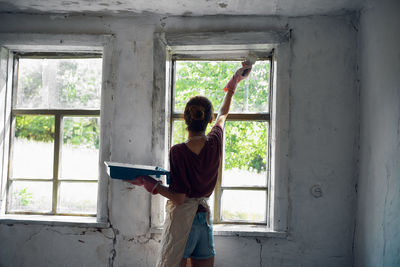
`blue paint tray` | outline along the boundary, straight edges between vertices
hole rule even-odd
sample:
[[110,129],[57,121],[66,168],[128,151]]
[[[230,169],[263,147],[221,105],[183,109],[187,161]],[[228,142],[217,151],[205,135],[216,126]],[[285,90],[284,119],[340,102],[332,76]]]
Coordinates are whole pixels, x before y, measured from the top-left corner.
[[170,172],[161,168],[157,166],[138,165],[122,163],[114,162],[104,162],[107,167],[107,172],[111,178],[115,179],[130,180],[134,179],[138,176],[146,175],[150,175],[154,176],[159,179],[161,178],[161,175],[166,175],[167,185],[170,181],[170,175],[169,177]]

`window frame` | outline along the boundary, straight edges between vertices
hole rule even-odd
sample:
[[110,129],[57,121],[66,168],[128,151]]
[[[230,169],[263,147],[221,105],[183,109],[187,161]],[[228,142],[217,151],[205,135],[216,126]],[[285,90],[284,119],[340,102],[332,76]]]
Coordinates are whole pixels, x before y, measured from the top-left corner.
[[[292,30],[286,27],[279,27],[271,30],[239,32],[235,31],[197,32],[177,31],[169,32],[162,31],[154,33],[153,66],[154,66],[153,95],[152,108],[153,112],[152,137],[152,155],[154,164],[168,168],[169,128],[170,107],[169,98],[170,100],[168,85],[171,81],[171,55],[191,52],[196,55],[205,51],[209,55],[226,55],[228,59],[232,55],[226,52],[230,50],[245,57],[249,50],[274,50],[272,61],[272,67],[274,68],[272,104],[271,131],[271,176],[270,183],[271,192],[269,196],[269,214],[270,222],[268,226],[230,225],[215,225],[213,234],[227,236],[259,236],[285,238],[288,232],[288,222],[292,205],[289,196],[290,189],[288,182],[290,178],[289,151],[290,98],[291,82],[291,63],[293,59],[293,52],[291,35]],[[160,233],[163,226],[164,212],[164,199],[156,194],[151,199],[151,233]]]
[[[271,108],[273,69],[272,59],[273,55],[273,51],[263,51],[264,56],[257,59],[259,61],[269,61],[270,67],[268,86],[268,112],[230,112],[227,118],[227,121],[235,121],[240,122],[245,121],[260,122],[264,122],[268,123],[267,131],[268,141],[267,139],[266,185],[264,186],[222,186],[223,169],[225,153],[225,145],[224,145],[222,158],[220,166],[218,170],[218,176],[216,185],[214,191],[214,198],[213,223],[218,224],[269,225],[269,202],[270,188],[269,190],[270,181],[271,141]],[[224,190],[264,191],[266,195],[266,199],[267,203],[266,208],[265,218],[264,222],[247,220],[222,220],[222,203],[221,199]],[[172,69],[169,87],[170,93],[170,109],[171,111],[169,121],[170,121],[169,130],[169,149],[172,145],[173,133],[173,125],[175,121],[182,121],[184,118],[183,111],[179,112],[174,109],[175,101],[176,63],[178,61],[236,61],[240,62],[246,59],[242,57],[234,57],[227,59],[223,57],[205,55],[200,59],[197,58],[189,54],[173,54],[171,57],[171,67]],[[214,113],[214,117],[215,119],[219,113]]]
[[[11,121],[9,140],[9,148],[7,177],[5,214],[22,215],[52,215],[88,217],[97,217],[97,213],[92,214],[88,213],[71,213],[57,212],[57,207],[59,195],[59,184],[62,182],[74,182],[99,183],[99,176],[96,180],[84,179],[63,179],[59,180],[60,170],[60,161],[62,150],[63,118],[67,116],[76,117],[98,117],[100,120],[100,105],[98,109],[45,109],[23,108],[15,108],[17,101],[19,66],[19,59],[52,59],[95,58],[102,58],[101,53],[72,53],[32,52],[30,53],[14,53],[13,62],[14,66],[12,92]],[[18,177],[12,178],[12,158],[16,121],[16,115],[43,115],[54,116],[54,125],[55,129],[54,136],[53,163],[53,178],[49,179],[29,178]],[[52,194],[51,198],[52,204],[50,212],[18,211],[9,211],[9,202],[11,197],[10,186],[15,181],[42,182],[52,182]]]
[[[107,111],[114,110],[114,102],[107,99],[112,99],[116,86],[114,75],[115,70],[114,63],[114,54],[116,43],[116,36],[112,34],[77,34],[15,33],[0,33],[0,45],[1,51],[5,51],[7,68],[4,72],[6,75],[4,78],[6,85],[5,95],[6,99],[6,104],[4,111],[1,115],[4,119],[4,124],[1,123],[0,130],[7,133],[1,136],[4,146],[0,146],[4,156],[1,172],[2,176],[1,180],[0,197],[0,223],[8,224],[10,223],[37,224],[67,226],[109,228],[109,193],[110,183],[106,168],[104,166],[104,161],[110,161],[111,153],[111,141],[109,137],[113,134],[111,126],[113,119],[113,113]],[[98,164],[99,172],[97,202],[97,217],[62,216],[57,216],[45,215],[41,216],[21,215],[5,215],[7,174],[8,168],[9,134],[11,122],[11,95],[13,80],[13,53],[48,53],[49,51],[53,53],[68,53],[66,54],[76,53],[83,54],[102,53],[102,74],[101,93],[100,116],[100,133],[99,160]]]

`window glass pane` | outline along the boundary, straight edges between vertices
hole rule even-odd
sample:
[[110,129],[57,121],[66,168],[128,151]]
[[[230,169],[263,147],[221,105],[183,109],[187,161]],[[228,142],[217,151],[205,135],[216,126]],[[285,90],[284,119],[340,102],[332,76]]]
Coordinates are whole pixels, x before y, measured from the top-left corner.
[[187,138],[187,134],[186,125],[184,121],[182,120],[174,120],[173,124],[173,128],[172,145],[183,143]]
[[67,182],[60,182],[59,187],[59,193],[58,208],[57,212],[62,213],[67,213],[90,214],[96,214],[97,194],[97,183],[89,183]]
[[67,179],[91,179],[98,180],[99,156],[99,117],[64,117],[63,140],[61,162],[61,174],[60,179],[64,178]]
[[8,210],[12,212],[22,211],[37,212],[50,212],[52,208],[52,182],[39,182],[13,181],[9,190],[9,205]]
[[[208,97],[212,102],[215,111],[218,110],[224,96],[223,89],[231,77],[241,65],[239,61],[176,61],[175,103],[174,108],[174,112],[183,112],[186,103],[190,97],[197,95],[203,95]],[[265,61],[259,61],[254,64],[252,71],[248,79],[241,82],[238,86],[231,107],[231,112],[268,112],[268,96],[270,68],[270,60]]]
[[62,59],[33,59],[21,58],[19,61],[19,70],[16,108],[58,109],[77,108],[100,108],[100,103],[101,80],[102,68],[102,58]]
[[222,220],[231,221],[244,221],[261,222],[265,222],[266,218],[266,191],[250,190],[223,190],[222,195],[221,201],[222,207]]
[[225,148],[224,169],[222,183],[223,186],[266,186],[267,178],[267,159],[268,137],[268,122],[229,121],[226,123],[225,134]]
[[210,197],[208,199],[208,203],[210,208],[211,216],[214,220],[214,211],[215,205],[214,207],[215,203],[214,204],[215,200],[215,190],[214,190]]
[[43,178],[48,179],[53,177],[54,133],[54,116],[25,115],[20,116],[16,116],[15,133],[12,146],[11,178]]

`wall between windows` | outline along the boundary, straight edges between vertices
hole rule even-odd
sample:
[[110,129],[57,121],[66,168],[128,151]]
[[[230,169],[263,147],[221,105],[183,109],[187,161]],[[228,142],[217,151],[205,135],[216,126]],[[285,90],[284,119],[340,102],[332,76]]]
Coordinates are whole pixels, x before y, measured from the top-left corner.
[[355,248],[355,266],[400,266],[400,193],[400,86],[400,38],[399,34],[400,22],[399,16],[400,8],[400,2],[395,0],[386,0],[373,3],[361,13],[360,26],[360,68],[361,94],[360,98],[361,112],[360,161],[360,171],[358,189],[358,197]]
[[[288,210],[288,237],[283,239],[255,237],[229,237],[219,236],[215,238],[217,254],[215,266],[351,266],[354,225],[355,197],[356,155],[358,144],[358,90],[356,76],[357,29],[354,25],[352,15],[340,16],[313,16],[297,18],[273,17],[243,17],[223,16],[190,18],[186,17],[161,17],[152,15],[120,18],[80,16],[60,16],[4,14],[0,17],[0,32],[115,34],[111,65],[113,89],[107,107],[113,107],[102,111],[107,116],[110,129],[110,160],[143,164],[153,164],[152,144],[153,36],[155,31],[197,32],[204,31],[261,31],[287,28],[292,29],[292,55],[290,71],[289,177],[288,182],[289,205]],[[127,185],[120,181],[112,181],[109,186],[109,217],[112,228],[104,229],[94,229],[15,224],[11,225],[0,224],[0,266],[154,266],[158,248],[160,235],[149,235],[150,196],[140,188],[127,189]],[[322,187],[322,197],[316,198],[309,192],[314,184]]]

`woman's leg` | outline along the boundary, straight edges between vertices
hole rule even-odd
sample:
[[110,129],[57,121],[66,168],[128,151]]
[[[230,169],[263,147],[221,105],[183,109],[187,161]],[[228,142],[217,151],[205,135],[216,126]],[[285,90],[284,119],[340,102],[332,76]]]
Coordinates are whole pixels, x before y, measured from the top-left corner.
[[206,259],[191,259],[191,267],[213,267],[214,265],[214,255],[213,257]]

